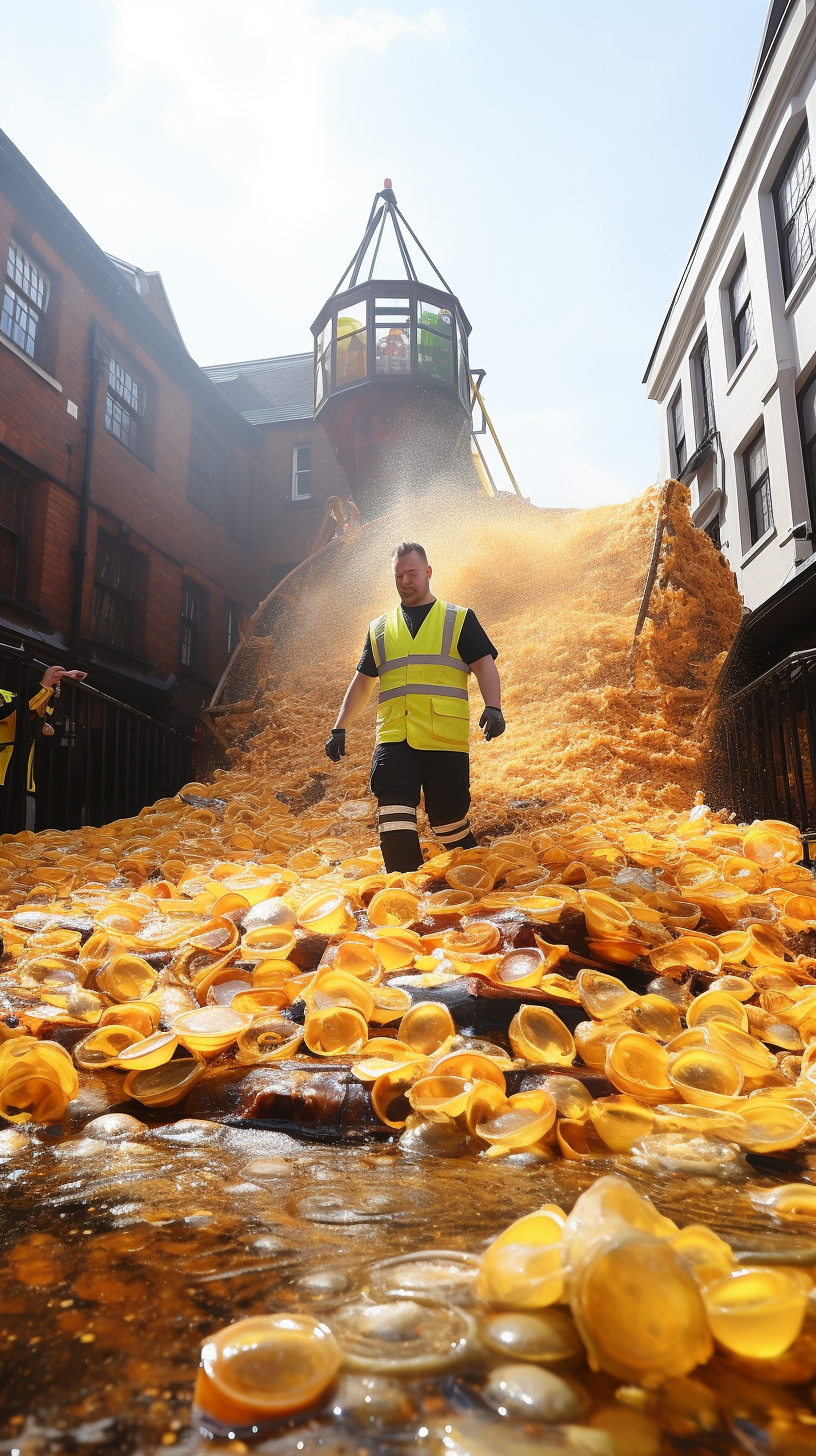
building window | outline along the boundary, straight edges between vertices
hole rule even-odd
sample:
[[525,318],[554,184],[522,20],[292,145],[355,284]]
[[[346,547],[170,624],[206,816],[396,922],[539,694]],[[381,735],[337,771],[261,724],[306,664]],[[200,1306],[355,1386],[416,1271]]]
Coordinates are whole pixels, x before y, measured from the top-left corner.
[[237,603],[229,599],[225,599],[225,624],[226,630],[225,643],[227,655],[231,656],[240,639],[240,630],[241,608]]
[[741,362],[755,342],[753,308],[748,277],[747,260],[744,256],[732,280],[729,290],[729,296],[734,352],[735,368]]
[[143,382],[124,362],[112,354],[110,358],[107,384],[105,424],[107,430],[132,452],[138,453],[141,420],[145,406],[145,390]]
[[687,454],[682,392],[679,388],[672,401],[669,412],[674,458],[674,467],[676,475],[680,475],[687,461]]
[[763,430],[756,438],[744,455],[744,462],[750,526],[751,542],[753,545],[773,527],[773,517],[769,469],[768,465],[766,439]]
[[48,305],[50,286],[49,280],[36,263],[12,240],[9,245],[0,322],[0,330],[19,348],[33,360],[40,358],[42,353],[43,321]]
[[213,449],[206,439],[195,429],[191,432],[189,451],[187,498],[216,521],[221,521],[223,514],[223,492],[221,486],[220,473],[217,469]]
[[719,514],[712,518],[704,528],[704,532],[710,539],[718,551],[721,549],[721,536],[720,519]]
[[182,666],[193,672],[201,672],[204,656],[204,640],[209,593],[199,584],[186,577],[182,579],[182,589],[180,623],[180,661]]
[[816,519],[816,453],[816,376],[811,374],[799,396],[799,403],[800,426],[811,519]]
[[695,365],[700,404],[701,441],[715,429],[715,419],[709,348],[707,334],[705,332],[695,354]]
[[94,639],[122,651],[129,651],[132,645],[133,623],[133,604],[139,553],[107,533],[100,531],[97,537],[95,572],[91,603],[90,636]]
[[311,495],[311,447],[307,445],[294,446],[292,464],[292,500],[308,500]]
[[18,600],[24,600],[27,551],[28,484],[26,480],[0,463],[0,593],[7,597]]
[[777,210],[785,289],[787,295],[814,256],[814,234],[816,230],[816,196],[809,149],[809,134],[805,129],[784,169],[776,190]]

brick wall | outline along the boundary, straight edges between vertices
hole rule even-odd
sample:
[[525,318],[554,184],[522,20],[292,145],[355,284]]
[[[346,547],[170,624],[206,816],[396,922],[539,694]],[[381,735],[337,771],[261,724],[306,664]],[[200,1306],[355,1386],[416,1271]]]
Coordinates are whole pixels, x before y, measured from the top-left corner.
[[[348,480],[322,427],[308,421],[262,427],[263,440],[254,495],[254,518],[257,524],[263,567],[271,582],[280,578],[282,566],[290,567],[304,559],[309,552],[322,523],[327,499],[336,494],[345,502],[349,494]],[[293,450],[304,443],[311,446],[311,496],[309,501],[293,501],[292,496],[292,472]]]
[[[161,711],[162,692],[154,685],[179,673],[179,617],[183,576],[192,577],[209,593],[208,630],[199,671],[167,693],[187,719],[208,696],[226,664],[225,600],[235,601],[249,614],[269,587],[271,563],[299,547],[284,545],[280,530],[271,546],[265,534],[273,524],[265,505],[278,486],[270,487],[263,438],[225,404],[207,403],[215,388],[202,376],[203,401],[170,377],[8,199],[0,195],[0,264],[3,270],[11,237],[39,263],[52,283],[45,323],[45,347],[36,371],[19,352],[0,344],[0,451],[4,463],[29,482],[28,564],[22,596],[29,609],[36,609],[69,650],[89,663],[100,686],[142,704],[153,693],[155,711]],[[143,458],[139,458],[105,429],[106,363],[102,366],[97,393],[80,639],[79,647],[70,644],[77,536],[91,375],[91,333],[95,324],[111,348],[143,379],[146,391]],[[130,653],[91,644],[90,610],[100,528],[142,555],[143,605]],[[205,417],[210,437],[229,464],[231,498],[224,517],[235,523],[232,534],[187,498],[190,429],[194,413]],[[0,633],[25,635],[19,611],[0,601]],[[250,478],[265,507],[250,533]]]

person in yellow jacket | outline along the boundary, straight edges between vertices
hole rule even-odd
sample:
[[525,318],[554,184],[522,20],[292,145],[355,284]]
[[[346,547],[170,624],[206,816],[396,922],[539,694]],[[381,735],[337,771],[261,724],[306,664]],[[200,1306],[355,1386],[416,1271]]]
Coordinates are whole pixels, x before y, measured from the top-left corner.
[[[0,689],[0,787],[5,785],[13,753],[16,734],[16,716],[17,694],[7,689]],[[67,670],[60,666],[47,667],[39,681],[38,689],[29,700],[29,711],[32,716],[44,720],[46,715],[53,712],[50,701],[61,680],[65,677],[82,681],[87,673],[77,670]],[[34,774],[34,763],[36,743],[36,734],[32,731],[27,771],[26,791],[29,795],[35,792]],[[43,732],[51,726],[43,723]]]
[[487,741],[505,732],[499,674],[495,664],[497,652],[472,610],[439,600],[430,591],[432,572],[425,549],[417,542],[404,541],[396,549],[391,560],[400,605],[371,623],[363,652],[325,748],[329,758],[338,763],[345,754],[345,731],[367,704],[379,679],[376,742],[369,785],[378,802],[378,828],[386,871],[410,872],[423,864],[417,828],[417,810],[423,793],[432,832],[445,849],[476,846],[467,816],[470,807],[468,674],[474,673],[485,705],[479,723]]

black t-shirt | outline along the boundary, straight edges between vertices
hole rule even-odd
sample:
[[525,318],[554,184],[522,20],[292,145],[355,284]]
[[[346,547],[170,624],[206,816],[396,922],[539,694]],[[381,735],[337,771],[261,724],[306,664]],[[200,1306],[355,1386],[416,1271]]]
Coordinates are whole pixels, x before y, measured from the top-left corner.
[[[468,609],[462,626],[457,645],[457,649],[464,662],[469,665],[488,655],[495,660],[499,653],[492,643],[472,610]],[[411,607],[401,606],[402,614],[412,638],[416,637],[418,631],[434,604],[432,603]],[[368,633],[362,655],[357,666],[357,671],[369,677],[378,677],[378,672]]]

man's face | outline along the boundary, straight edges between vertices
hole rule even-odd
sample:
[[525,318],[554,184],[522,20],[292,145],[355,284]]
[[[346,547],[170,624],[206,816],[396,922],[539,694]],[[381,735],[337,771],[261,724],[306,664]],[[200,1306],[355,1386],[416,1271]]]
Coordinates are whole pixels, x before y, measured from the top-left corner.
[[403,604],[408,606],[420,604],[428,593],[432,569],[417,552],[411,552],[396,559],[393,566],[396,588]]

